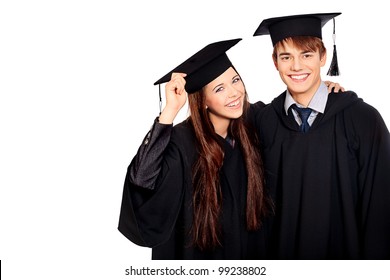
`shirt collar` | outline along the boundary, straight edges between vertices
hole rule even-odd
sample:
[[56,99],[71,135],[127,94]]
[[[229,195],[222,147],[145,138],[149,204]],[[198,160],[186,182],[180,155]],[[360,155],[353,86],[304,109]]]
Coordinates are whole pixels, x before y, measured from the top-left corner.
[[[324,82],[321,82],[320,86],[319,87],[313,97],[308,106],[310,108],[317,112],[322,113],[324,113],[328,97],[328,89]],[[287,88],[286,96],[284,104],[284,107],[286,115],[288,115],[288,110],[292,104],[296,103],[298,106],[298,104],[293,98]]]

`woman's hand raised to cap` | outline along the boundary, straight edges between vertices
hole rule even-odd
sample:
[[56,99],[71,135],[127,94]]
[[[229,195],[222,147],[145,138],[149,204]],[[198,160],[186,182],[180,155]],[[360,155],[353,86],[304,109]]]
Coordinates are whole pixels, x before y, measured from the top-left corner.
[[166,83],[165,90],[166,100],[166,104],[159,118],[159,122],[165,124],[171,124],[179,111],[183,107],[186,102],[187,98],[187,93],[185,87],[186,82],[184,78],[186,77],[186,73],[172,73],[170,81]]

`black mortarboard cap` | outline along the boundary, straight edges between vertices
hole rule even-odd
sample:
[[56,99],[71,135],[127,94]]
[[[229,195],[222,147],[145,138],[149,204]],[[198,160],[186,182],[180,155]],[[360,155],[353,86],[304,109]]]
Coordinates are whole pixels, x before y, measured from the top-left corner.
[[270,18],[262,21],[253,36],[264,35],[270,34],[273,46],[278,42],[286,38],[296,36],[313,36],[322,39],[322,28],[329,20],[333,19],[334,28],[333,29],[333,41],[334,43],[332,60],[327,75],[334,76],[338,76],[339,72],[335,40],[335,22],[334,18],[342,13],[326,13],[306,14],[287,16]]
[[232,64],[226,54],[227,51],[241,40],[241,38],[222,41],[211,43],[193,55],[181,64],[172,70],[167,74],[154,83],[154,85],[164,83],[169,81],[173,72],[179,72],[188,74],[185,78],[186,82],[185,88],[188,93],[193,93],[199,90],[227,70]]
[[263,20],[255,32],[253,36],[264,35],[270,34],[273,45],[282,40],[289,37],[296,36],[312,36],[317,37],[322,39],[322,27],[331,19],[341,14],[342,13],[319,13],[315,14],[305,14],[288,16],[278,17],[271,18]]

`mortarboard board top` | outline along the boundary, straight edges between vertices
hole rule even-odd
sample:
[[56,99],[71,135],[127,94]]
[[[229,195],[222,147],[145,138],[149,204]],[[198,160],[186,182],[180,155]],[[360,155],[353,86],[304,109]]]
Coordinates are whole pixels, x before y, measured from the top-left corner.
[[272,42],[274,46],[278,42],[286,38],[294,36],[312,36],[317,37],[322,39],[322,27],[331,19],[341,14],[342,13],[319,13],[315,14],[305,14],[288,16],[278,17],[271,18],[263,20],[255,32],[253,36],[265,35],[270,34]]
[[153,84],[155,85],[167,82],[169,81],[173,72],[187,73],[185,78],[186,82],[185,88],[188,93],[193,93],[199,90],[227,70],[232,64],[226,54],[226,51],[238,43],[242,38],[222,41],[211,43],[193,55],[185,61],[158,80]]

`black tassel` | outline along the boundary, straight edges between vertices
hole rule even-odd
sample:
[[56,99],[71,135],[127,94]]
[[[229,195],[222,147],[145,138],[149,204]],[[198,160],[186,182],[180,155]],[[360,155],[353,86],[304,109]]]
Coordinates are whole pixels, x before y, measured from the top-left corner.
[[162,105],[161,89],[160,84],[159,83],[159,117],[161,115]]
[[333,49],[333,55],[329,70],[328,69],[327,75],[332,76],[339,76],[340,74],[337,57],[337,53],[335,39],[336,39],[335,28],[335,20],[333,17],[333,25],[334,23],[333,30],[333,44],[334,42]]

